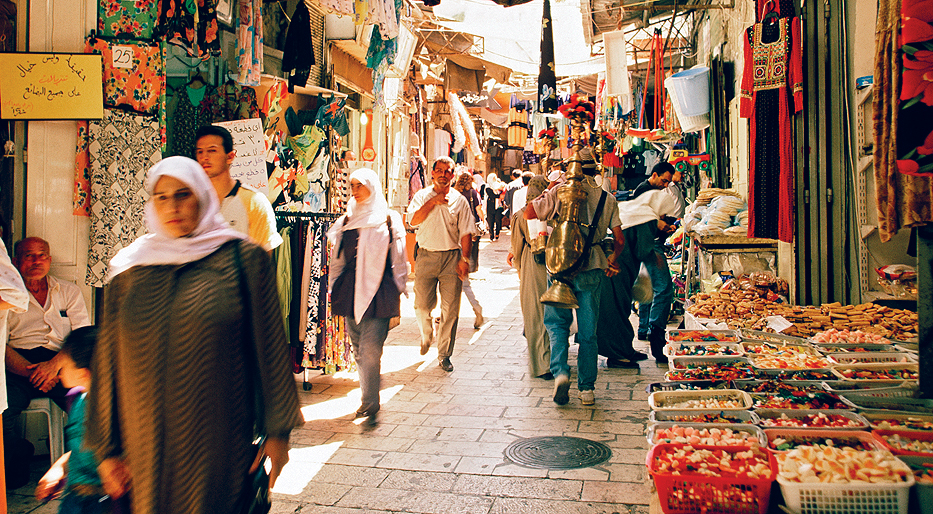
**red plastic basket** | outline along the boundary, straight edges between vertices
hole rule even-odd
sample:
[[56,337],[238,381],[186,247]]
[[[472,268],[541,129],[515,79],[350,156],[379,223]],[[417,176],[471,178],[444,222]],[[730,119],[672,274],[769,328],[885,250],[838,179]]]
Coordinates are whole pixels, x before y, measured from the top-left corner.
[[[740,479],[733,477],[709,477],[698,475],[676,475],[654,471],[658,456],[672,449],[681,448],[689,445],[666,443],[660,443],[649,450],[646,463],[650,474],[654,479],[662,511],[666,514],[693,514],[701,512],[713,512],[727,514],[764,514],[768,512],[772,482],[776,475],[777,465],[774,455],[769,452],[763,452],[768,455],[770,474],[767,478],[757,479]],[[731,446],[725,447],[690,445],[695,449],[738,453],[751,450],[749,446]]]
[[933,442],[933,432],[872,429],[872,436],[887,449],[896,455],[900,455],[926,457],[933,457],[933,449],[929,452],[920,452],[896,448],[887,442],[883,436],[887,435],[889,436],[898,435],[903,439],[927,442]]

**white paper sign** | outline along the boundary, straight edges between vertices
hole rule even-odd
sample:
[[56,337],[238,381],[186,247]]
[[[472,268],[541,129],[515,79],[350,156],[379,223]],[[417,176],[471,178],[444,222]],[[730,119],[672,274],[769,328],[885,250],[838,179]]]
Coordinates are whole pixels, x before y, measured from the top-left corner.
[[114,45],[112,52],[112,64],[114,68],[133,68],[133,64],[134,48],[131,46]]
[[770,316],[765,318],[768,322],[767,327],[773,329],[775,332],[780,333],[794,325],[792,323],[782,316]]
[[262,123],[259,118],[214,123],[229,130],[233,138],[236,155],[230,167],[231,178],[239,180],[246,185],[254,188],[264,194],[268,194],[268,179],[266,167],[266,151]]

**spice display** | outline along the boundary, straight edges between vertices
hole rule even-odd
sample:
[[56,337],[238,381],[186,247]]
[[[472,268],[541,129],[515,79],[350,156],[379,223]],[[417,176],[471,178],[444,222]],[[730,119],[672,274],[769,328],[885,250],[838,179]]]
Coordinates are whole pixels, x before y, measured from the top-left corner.
[[829,428],[833,429],[848,428],[862,428],[863,424],[853,419],[837,414],[826,414],[819,412],[814,414],[810,414],[800,417],[789,417],[786,413],[781,413],[779,417],[767,417],[763,414],[759,413],[761,420],[761,425],[770,428],[782,427],[797,428]]
[[818,483],[894,483],[906,481],[911,472],[907,466],[886,451],[868,451],[825,445],[801,447],[777,456],[780,477],[791,482]]
[[697,444],[711,446],[756,446],[760,444],[758,436],[754,432],[735,430],[728,428],[717,428],[683,427],[675,425],[668,428],[659,428],[655,430],[653,443],[681,443],[693,445]]

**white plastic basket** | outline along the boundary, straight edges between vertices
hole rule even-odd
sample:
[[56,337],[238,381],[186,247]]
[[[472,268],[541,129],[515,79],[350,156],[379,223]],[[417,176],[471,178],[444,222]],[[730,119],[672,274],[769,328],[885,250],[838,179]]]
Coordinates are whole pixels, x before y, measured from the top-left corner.
[[[905,382],[904,378],[881,379],[865,378],[850,378],[845,376],[843,372],[849,370],[881,371],[892,370],[900,370],[918,373],[918,364],[914,363],[894,363],[890,364],[880,363],[874,364],[863,364],[841,365],[833,367],[832,372],[839,380],[848,381],[862,381],[880,383],[900,384]],[[905,380],[909,382],[913,380]]]
[[[745,352],[740,343],[717,343],[679,342],[677,343],[670,343],[666,344],[663,350],[663,354],[668,358],[679,357],[695,358],[716,357],[740,357],[745,356]],[[712,347],[719,347],[725,350],[730,350],[735,352],[734,354],[716,353],[711,353],[704,355],[676,355],[677,351],[692,349],[698,347],[709,349]]]
[[830,353],[826,357],[833,365],[866,364],[875,364],[888,363],[892,364],[913,363],[908,354],[904,353],[886,352],[859,352],[855,353]]
[[666,329],[665,339],[669,343],[696,342],[697,343],[737,343],[741,341],[741,337],[738,331],[734,330],[710,330]]
[[[649,425],[646,436],[650,445],[658,444],[657,437],[657,431],[661,429],[669,429],[675,427],[702,429],[710,430],[715,429],[723,430],[730,429],[735,432],[744,432],[752,434],[757,437],[759,446],[763,447],[767,447],[767,437],[762,429],[756,425],[748,424],[722,424],[718,423],[698,424],[687,424],[672,422],[660,422]],[[715,446],[736,446],[720,444]],[[696,443],[699,444],[709,444],[707,443]]]
[[[754,412],[750,411],[737,411],[703,410],[692,411],[684,410],[662,410],[656,411],[652,410],[649,414],[648,419],[649,423],[667,422],[674,422],[679,425],[684,426],[716,425],[739,424],[759,424],[760,420]],[[735,419],[735,423],[719,423],[697,422],[685,421],[688,419],[695,419],[696,416],[723,416]]]
[[796,514],[852,513],[875,514],[900,514],[908,512],[909,492],[915,481],[911,473],[906,482],[889,484],[857,484],[805,483],[791,482],[778,475],[777,480],[781,490],[787,509]]
[[[648,400],[649,405],[652,410],[675,410],[679,411],[704,410],[715,410],[724,412],[750,410],[752,403],[751,397],[743,391],[731,389],[723,390],[695,391],[657,391],[650,394]],[[737,407],[710,407],[691,409],[677,404],[693,400],[719,400],[736,402]]]

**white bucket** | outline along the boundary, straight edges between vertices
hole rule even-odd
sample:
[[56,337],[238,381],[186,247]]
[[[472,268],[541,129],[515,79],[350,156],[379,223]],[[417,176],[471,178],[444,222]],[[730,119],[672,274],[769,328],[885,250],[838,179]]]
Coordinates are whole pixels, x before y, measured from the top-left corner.
[[678,118],[703,115],[710,111],[710,97],[709,93],[710,71],[709,67],[701,66],[679,72],[665,79],[664,84],[670,93],[675,106],[679,105]]

